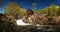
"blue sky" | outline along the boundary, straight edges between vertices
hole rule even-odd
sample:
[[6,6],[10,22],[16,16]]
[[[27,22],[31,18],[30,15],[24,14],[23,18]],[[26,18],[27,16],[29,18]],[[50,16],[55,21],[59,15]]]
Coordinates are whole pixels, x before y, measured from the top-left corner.
[[[32,3],[34,2],[38,3],[37,4],[36,8],[39,10],[44,8],[48,6],[53,3],[53,4],[58,5],[60,5],[60,0],[4,0],[3,5],[4,8],[6,6],[8,2],[17,2],[19,6],[21,6],[25,9],[27,10],[28,8],[32,8]],[[0,9],[1,10],[5,10],[4,9]],[[2,12],[3,12],[4,11],[2,11]]]

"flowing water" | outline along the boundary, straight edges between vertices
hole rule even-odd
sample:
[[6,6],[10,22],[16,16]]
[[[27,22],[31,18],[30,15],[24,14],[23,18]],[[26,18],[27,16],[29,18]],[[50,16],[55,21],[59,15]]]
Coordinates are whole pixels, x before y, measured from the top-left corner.
[[31,25],[33,24],[23,22],[23,20],[21,19],[17,20],[16,21],[17,25],[24,26]]
[[[36,24],[36,28],[32,29],[32,28],[29,30],[27,31],[31,32],[35,32],[33,31],[38,32],[58,32],[56,31],[60,32],[59,29],[55,28],[54,26],[48,25],[42,25]],[[35,26],[33,24],[29,23],[22,22],[24,21],[21,19],[18,20],[16,20],[17,25],[21,26],[25,26],[23,27],[28,26],[30,25]],[[26,27],[26,28],[27,28],[28,27]],[[29,28],[30,28],[30,27],[29,26]]]

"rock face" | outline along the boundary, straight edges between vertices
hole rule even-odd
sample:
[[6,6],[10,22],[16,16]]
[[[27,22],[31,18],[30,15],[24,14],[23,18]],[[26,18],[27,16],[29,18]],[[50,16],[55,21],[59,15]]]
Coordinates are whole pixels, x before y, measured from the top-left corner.
[[39,17],[39,23],[45,25],[58,25],[60,22],[60,16],[51,16],[53,17],[49,16],[47,15],[49,14],[40,14]]
[[23,17],[23,21],[27,23],[34,23],[32,24],[38,23],[38,15],[34,14],[32,15],[31,15]]
[[60,16],[56,16],[55,15],[54,20],[56,23],[57,24],[59,24],[60,22]]
[[16,22],[15,20],[14,22],[15,18],[11,16],[7,16],[3,14],[0,15],[1,17],[0,18],[0,22],[1,26],[0,27],[1,27],[0,31],[3,32],[3,31],[6,32],[16,32],[20,31],[18,27],[17,26]]
[[[51,17],[47,15],[49,14],[40,14],[36,16],[30,16],[32,17],[34,21],[32,21],[36,24],[47,25],[51,25],[51,26],[55,25],[56,27],[60,28],[60,16],[55,16]],[[19,28],[16,23],[15,18],[14,16],[9,15],[5,15],[1,14],[0,17],[1,15],[0,19],[3,21],[5,21],[3,22],[7,24],[5,25],[7,29],[8,31],[8,32],[12,31],[15,32],[19,31]],[[36,18],[35,19],[35,17],[36,17]],[[26,18],[26,20],[27,20],[27,19]],[[7,25],[8,26],[6,26],[6,25]]]

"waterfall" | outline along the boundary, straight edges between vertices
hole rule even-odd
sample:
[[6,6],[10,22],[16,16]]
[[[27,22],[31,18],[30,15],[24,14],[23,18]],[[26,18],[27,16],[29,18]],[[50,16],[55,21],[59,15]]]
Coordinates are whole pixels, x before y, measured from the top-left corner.
[[27,25],[31,25],[33,24],[23,22],[23,19],[19,19],[17,20],[16,21],[17,25],[25,26]]

